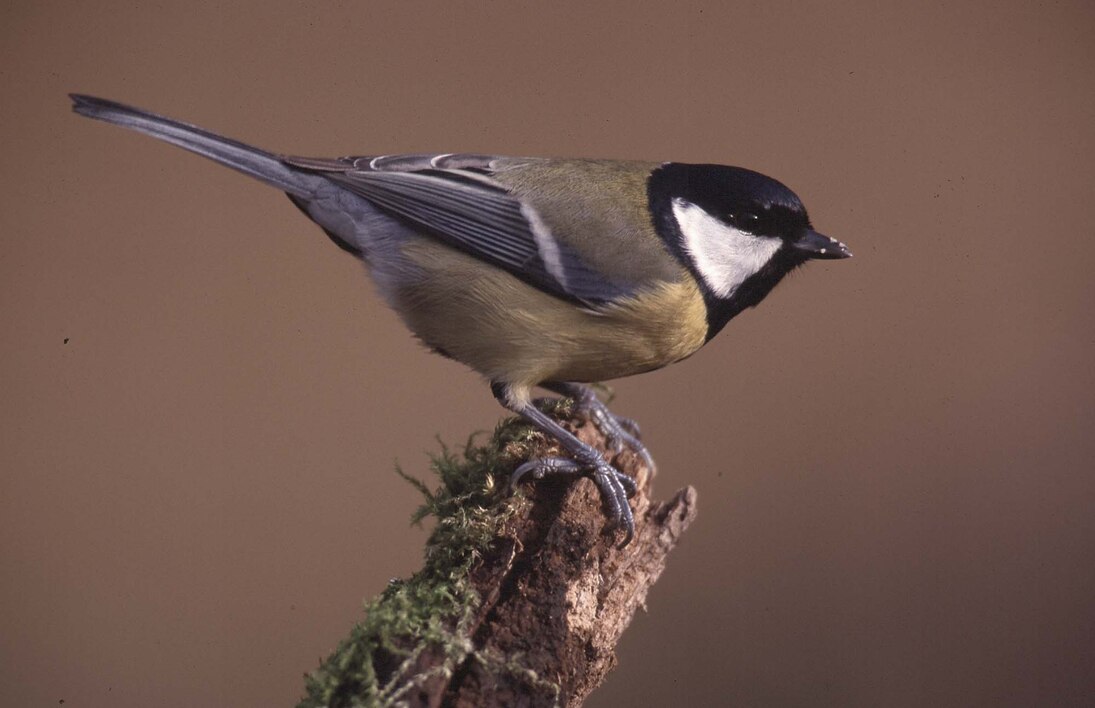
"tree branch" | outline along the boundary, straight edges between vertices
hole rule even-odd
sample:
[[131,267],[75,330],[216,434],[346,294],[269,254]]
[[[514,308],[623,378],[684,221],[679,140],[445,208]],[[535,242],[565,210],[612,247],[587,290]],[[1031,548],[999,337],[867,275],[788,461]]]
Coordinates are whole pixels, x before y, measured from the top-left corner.
[[[434,492],[420,481],[411,480],[427,498],[415,520],[434,515],[438,523],[427,544],[425,567],[407,581],[394,581],[382,595],[368,604],[365,617],[318,670],[308,676],[307,696],[299,706],[579,706],[615,665],[614,647],[665,566],[667,556],[696,515],[696,492],[688,486],[663,503],[650,501],[650,472],[630,451],[615,456],[614,464],[637,479],[640,492],[632,499],[637,532],[630,546],[617,549],[618,535],[604,530],[605,520],[596,488],[586,479],[575,483],[549,479],[527,486],[514,495],[506,494],[506,482],[515,466],[533,457],[560,453],[552,442],[523,422],[513,419],[502,424],[489,441],[479,446],[470,442],[459,456],[446,448],[432,463],[442,485]],[[605,440],[591,424],[570,418],[566,402],[550,406],[581,439],[603,450]]]

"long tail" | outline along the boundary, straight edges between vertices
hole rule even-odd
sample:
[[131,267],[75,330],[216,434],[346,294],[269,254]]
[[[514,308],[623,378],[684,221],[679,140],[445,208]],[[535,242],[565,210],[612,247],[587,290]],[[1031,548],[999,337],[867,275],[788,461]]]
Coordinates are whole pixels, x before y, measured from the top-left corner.
[[194,126],[157,115],[147,111],[111,101],[86,95],[70,94],[75,113],[138,131],[204,156],[257,179],[297,197],[308,198],[315,195],[318,189],[331,183],[318,175],[294,169],[284,164],[277,156],[257,148],[215,134]]

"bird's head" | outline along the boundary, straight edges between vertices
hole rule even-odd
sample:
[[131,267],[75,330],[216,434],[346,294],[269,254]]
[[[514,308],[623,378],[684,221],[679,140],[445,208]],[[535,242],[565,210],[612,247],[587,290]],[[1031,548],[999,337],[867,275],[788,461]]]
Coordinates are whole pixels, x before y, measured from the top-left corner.
[[704,294],[709,313],[709,338],[719,331],[735,314],[757,304],[793,269],[811,259],[837,259],[851,257],[851,253],[843,243],[815,231],[800,198],[782,183],[755,171],[731,166],[667,163],[652,173],[649,184],[650,205],[657,231],[677,258],[692,272]]

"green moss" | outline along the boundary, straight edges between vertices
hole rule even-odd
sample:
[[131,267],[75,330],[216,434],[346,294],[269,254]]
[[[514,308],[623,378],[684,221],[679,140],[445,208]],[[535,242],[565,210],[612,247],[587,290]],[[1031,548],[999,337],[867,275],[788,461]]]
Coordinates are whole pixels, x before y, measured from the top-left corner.
[[[471,567],[521,505],[520,497],[506,494],[507,477],[517,464],[529,458],[535,446],[542,443],[542,435],[517,418],[501,422],[489,440],[477,446],[474,435],[458,454],[442,443],[440,453],[432,457],[431,468],[441,484],[435,489],[397,469],[397,473],[423,493],[424,502],[411,519],[415,524],[434,516],[437,523],[426,544],[424,568],[406,581],[393,581],[380,596],[366,604],[366,615],[315,672],[307,676],[306,695],[299,706],[390,706],[403,697],[397,680],[422,652],[441,653],[445,658],[441,671],[450,672],[472,649],[465,630],[481,601],[467,578]],[[551,413],[569,414],[567,404],[551,403]]]

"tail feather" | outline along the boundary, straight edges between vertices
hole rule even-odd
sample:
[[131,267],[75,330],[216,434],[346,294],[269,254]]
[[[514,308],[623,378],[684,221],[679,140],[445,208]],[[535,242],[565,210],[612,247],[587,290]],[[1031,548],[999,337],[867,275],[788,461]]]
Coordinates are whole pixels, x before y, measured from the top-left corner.
[[81,115],[138,131],[204,156],[257,179],[297,197],[306,199],[313,196],[327,181],[322,177],[289,167],[273,154],[185,123],[164,117],[147,111],[104,99],[80,94],[70,94],[73,104],[73,111]]

